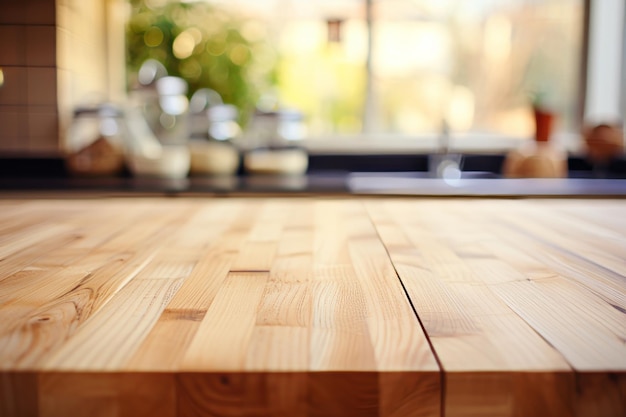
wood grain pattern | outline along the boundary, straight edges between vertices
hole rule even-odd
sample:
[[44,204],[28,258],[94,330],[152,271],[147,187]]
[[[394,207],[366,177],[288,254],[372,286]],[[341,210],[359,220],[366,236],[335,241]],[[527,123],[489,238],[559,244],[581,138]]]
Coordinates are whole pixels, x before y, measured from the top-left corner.
[[25,416],[35,416],[39,415],[39,405],[38,396],[39,392],[38,375],[34,372],[3,372],[0,376],[0,417]]
[[[576,222],[571,216],[560,213],[547,202],[507,201],[467,201],[463,204],[448,201],[400,202],[369,202],[368,207],[444,369],[446,382],[445,395],[446,415],[470,416],[499,415],[623,415],[623,399],[618,400],[620,383],[606,382],[607,390],[595,392],[598,409],[591,413],[580,410],[590,397],[576,381],[587,381],[587,371],[615,370],[619,382],[624,374],[626,322],[624,311],[626,283],[618,258],[624,259],[623,235],[593,224]],[[570,206],[557,202],[556,208]]]
[[626,209],[626,201],[529,200],[317,199],[146,199],[0,200],[0,417],[9,416],[332,416],[626,416]]
[[44,417],[87,416],[152,417],[177,417],[177,397],[175,376],[171,374],[155,373],[132,373],[50,372],[40,374],[38,383],[39,389],[38,401],[40,409],[38,414]]

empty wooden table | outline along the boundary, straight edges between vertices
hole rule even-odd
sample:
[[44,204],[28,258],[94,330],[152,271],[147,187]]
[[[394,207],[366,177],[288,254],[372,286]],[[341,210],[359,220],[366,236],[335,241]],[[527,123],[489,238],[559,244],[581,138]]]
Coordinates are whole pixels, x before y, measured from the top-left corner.
[[0,200],[0,416],[469,416],[626,416],[626,200],[553,200],[296,198],[208,199],[130,199]]

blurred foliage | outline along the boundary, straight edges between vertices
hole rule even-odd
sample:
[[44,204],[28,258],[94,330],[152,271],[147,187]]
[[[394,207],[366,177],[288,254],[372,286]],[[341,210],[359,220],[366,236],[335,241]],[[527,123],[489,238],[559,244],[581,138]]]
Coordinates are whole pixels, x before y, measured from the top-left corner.
[[161,0],[130,0],[132,11],[126,30],[127,44],[127,70],[129,87],[136,85],[138,70],[147,59],[155,59],[163,64],[170,75],[184,78],[189,84],[189,97],[200,88],[209,88],[218,92],[226,103],[233,104],[239,108],[242,124],[246,121],[258,100],[262,91],[269,89],[276,84],[276,53],[262,38],[243,35],[247,21],[205,2],[181,2]]

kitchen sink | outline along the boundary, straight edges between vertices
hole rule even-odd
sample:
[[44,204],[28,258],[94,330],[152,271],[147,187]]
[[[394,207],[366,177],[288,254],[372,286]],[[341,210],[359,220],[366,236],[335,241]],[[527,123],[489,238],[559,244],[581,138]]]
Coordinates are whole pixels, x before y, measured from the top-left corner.
[[389,172],[385,173],[361,172],[355,172],[348,175],[347,187],[351,193],[360,194],[407,195],[438,196],[513,196],[626,196],[626,180],[622,179],[562,178],[551,179],[533,178],[518,179],[504,178],[492,172],[468,171],[446,178],[436,178],[428,172]]

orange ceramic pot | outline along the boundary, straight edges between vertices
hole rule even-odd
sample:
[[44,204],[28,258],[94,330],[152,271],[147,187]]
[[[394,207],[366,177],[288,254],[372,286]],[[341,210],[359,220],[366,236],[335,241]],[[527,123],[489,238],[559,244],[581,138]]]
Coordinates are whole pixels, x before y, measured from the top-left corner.
[[535,131],[535,138],[537,142],[545,142],[549,141],[551,135],[556,117],[554,113],[537,108],[534,108],[534,117],[536,130]]

